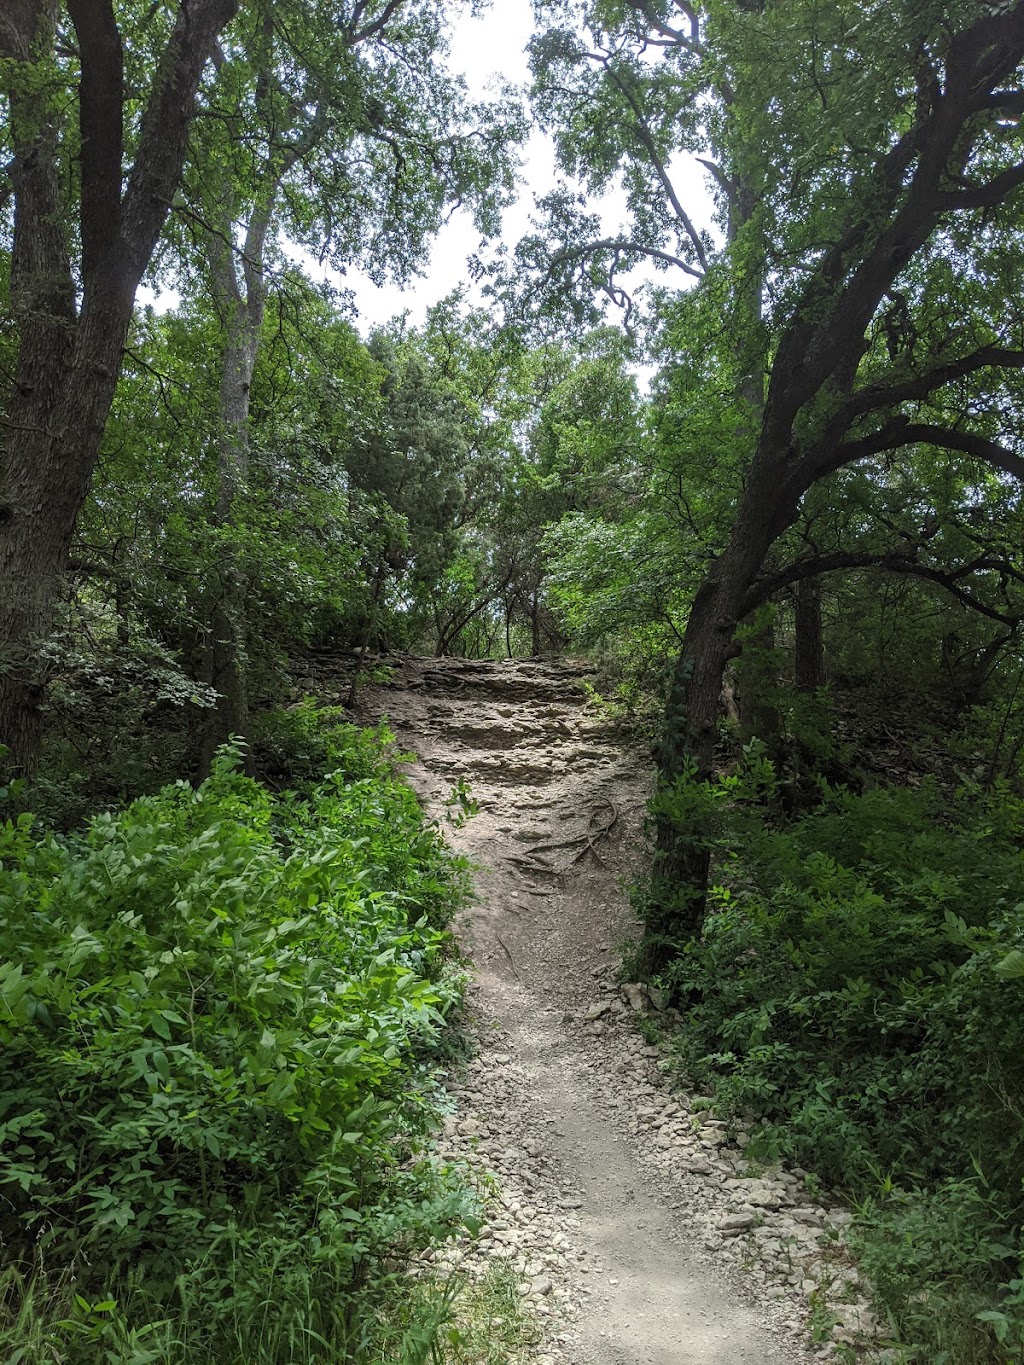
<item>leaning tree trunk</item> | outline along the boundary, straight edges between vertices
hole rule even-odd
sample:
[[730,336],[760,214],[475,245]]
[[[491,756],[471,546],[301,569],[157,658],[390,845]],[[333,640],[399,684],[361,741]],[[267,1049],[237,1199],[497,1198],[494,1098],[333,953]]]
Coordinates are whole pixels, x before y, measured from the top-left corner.
[[786,495],[782,460],[768,449],[759,448],[751,468],[728,544],[695,596],[672,680],[666,711],[665,729],[659,755],[659,789],[655,855],[651,891],[645,911],[645,966],[651,973],[661,970],[678,951],[680,942],[698,936],[704,919],[711,854],[707,833],[700,822],[673,816],[672,790],[680,780],[707,781],[711,779],[725,665],[736,655],[735,632],[749,609],[749,592],[771,544],[796,516],[797,498]]
[[[944,62],[945,84],[918,101],[913,123],[851,187],[849,216],[808,273],[788,320],[778,332],[755,450],[727,546],[697,593],[671,690],[661,761],[661,809],[657,819],[657,854],[648,923],[651,966],[664,965],[680,942],[700,933],[709,867],[708,840],[689,822],[672,818],[671,797],[681,776],[710,777],[721,679],[739,619],[771,596],[772,578],[757,580],[770,547],[794,521],[806,490],[839,469],[885,452],[925,443],[987,460],[993,466],[1019,476],[1022,465],[1017,453],[983,437],[931,423],[914,423],[903,409],[907,401],[943,388],[957,368],[943,365],[918,377],[916,390],[901,372],[857,386],[858,368],[868,347],[868,328],[895,280],[924,248],[945,217],[958,210],[999,206],[1021,186],[1020,165],[1009,167],[981,186],[965,185],[965,168],[993,124],[1015,109],[1014,71],[1024,57],[1024,0],[1011,0],[950,35]],[[994,362],[992,353],[962,357],[963,374]]]
[[[645,967],[652,975],[665,967],[676,953],[681,940],[698,936],[704,918],[711,853],[704,829],[672,815],[671,790],[688,773],[702,782],[711,778],[725,667],[736,654],[735,632],[745,613],[744,598],[777,532],[775,519],[779,488],[773,476],[777,466],[758,448],[728,545],[694,598],[669,692],[659,763],[660,810],[656,818],[656,846],[651,889],[645,912]],[[733,247],[742,233],[755,234],[735,296],[734,343],[737,407],[740,415],[737,435],[756,445],[763,427],[767,339],[763,320],[764,248],[756,216],[762,172],[755,154],[748,169],[739,166],[728,191],[728,243]]]
[[711,851],[700,826],[678,817],[672,810],[671,795],[674,784],[688,776],[704,781],[711,776],[724,667],[734,654],[733,637],[738,619],[736,593],[712,578],[705,582],[694,602],[673,676],[666,711],[665,729],[659,756],[659,788],[655,854],[651,890],[645,909],[645,967],[651,974],[659,971],[673,958],[681,940],[698,934],[703,921]]

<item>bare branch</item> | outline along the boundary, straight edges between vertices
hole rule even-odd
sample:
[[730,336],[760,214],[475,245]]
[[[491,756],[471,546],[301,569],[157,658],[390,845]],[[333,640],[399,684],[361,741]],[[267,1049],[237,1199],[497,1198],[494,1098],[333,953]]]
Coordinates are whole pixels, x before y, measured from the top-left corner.
[[647,246],[625,239],[606,238],[594,241],[579,247],[564,247],[552,255],[552,266],[575,260],[580,260],[604,250],[634,253],[669,264],[698,279],[703,278],[702,272],[684,260],[663,250]]

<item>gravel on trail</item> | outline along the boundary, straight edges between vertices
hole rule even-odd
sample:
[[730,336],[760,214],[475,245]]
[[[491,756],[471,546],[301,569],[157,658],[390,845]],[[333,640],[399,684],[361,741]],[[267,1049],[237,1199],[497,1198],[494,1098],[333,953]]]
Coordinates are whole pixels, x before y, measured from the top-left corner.
[[442,817],[453,786],[464,780],[480,810],[448,837],[473,862],[476,893],[455,927],[475,972],[468,996],[476,1054],[450,1081],[452,1103],[438,1151],[498,1177],[480,1237],[433,1253],[441,1269],[456,1266],[475,1277],[497,1259],[520,1276],[520,1293],[542,1330],[532,1365],[793,1365],[820,1360],[887,1359],[844,1237],[850,1213],[808,1193],[803,1171],[750,1167],[744,1156],[748,1133],[714,1119],[698,1097],[683,1092],[636,1024],[662,1005],[641,983],[618,983],[619,951],[635,925],[627,884],[643,850],[643,816],[652,781],[651,755],[617,729],[583,686],[587,668],[565,661],[484,662],[395,656],[388,681],[363,691],[362,718],[387,717],[402,747],[418,755],[408,777],[430,814]]

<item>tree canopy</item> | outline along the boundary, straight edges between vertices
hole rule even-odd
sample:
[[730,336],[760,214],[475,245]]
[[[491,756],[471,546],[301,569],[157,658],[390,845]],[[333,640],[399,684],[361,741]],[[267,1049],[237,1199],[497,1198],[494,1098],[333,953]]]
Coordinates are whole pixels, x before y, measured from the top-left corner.
[[[441,0],[7,0],[0,17],[0,634],[0,742],[22,947],[61,967],[26,910],[29,882],[94,875],[99,846],[64,844],[91,814],[121,810],[96,838],[143,848],[163,820],[188,842],[204,820],[172,782],[207,782],[229,863],[247,866],[254,895],[299,896],[287,842],[323,857],[305,800],[372,832],[373,821],[318,784],[335,748],[412,841],[407,863],[388,845],[383,897],[435,875],[452,909],[456,878],[385,770],[386,736],[363,741],[296,697],[294,677],[315,658],[338,670],[330,703],[355,709],[360,688],[401,653],[494,660],[565,653],[591,660],[595,706],[649,745],[657,768],[633,965],[690,1023],[679,1049],[729,1106],[761,1106],[771,1141],[829,1172],[885,1164],[944,1209],[951,1185],[893,1107],[919,1047],[933,1080],[905,1084],[943,1125],[941,1158],[978,1200],[1003,1200],[1001,1237],[1021,1232],[1019,1115],[974,1084],[982,1053],[1012,1090],[1018,1033],[1002,990],[1020,976],[1019,839],[1024,751],[1024,0],[553,0],[535,4],[527,86],[474,98],[449,56],[459,5]],[[433,307],[365,323],[345,286],[353,270],[411,291],[448,219],[467,211],[481,250]],[[1009,1251],[979,1272],[963,1360],[1024,1336]],[[504,211],[523,193],[521,149],[538,129],[551,137],[558,173],[521,240],[503,241]],[[414,956],[421,997],[449,1001],[436,979],[432,926],[388,918],[381,950]],[[959,1359],[937,1329],[918,1325],[917,1359]],[[352,957],[371,970],[374,892]],[[18,813],[32,807],[55,834],[37,847]],[[385,1046],[365,1084],[391,1094]],[[887,840],[885,821],[907,823],[912,854]],[[190,936],[202,918],[182,902],[169,910]],[[303,788],[278,802],[254,778]],[[835,1123],[813,1108],[824,1092],[838,1094]],[[988,882],[963,869],[984,854],[995,868]],[[392,1135],[385,1123],[369,1143],[377,1162]],[[943,1119],[935,1095],[969,1094]],[[860,1078],[843,1091],[829,1058]],[[856,1020],[869,999],[878,1036]]]

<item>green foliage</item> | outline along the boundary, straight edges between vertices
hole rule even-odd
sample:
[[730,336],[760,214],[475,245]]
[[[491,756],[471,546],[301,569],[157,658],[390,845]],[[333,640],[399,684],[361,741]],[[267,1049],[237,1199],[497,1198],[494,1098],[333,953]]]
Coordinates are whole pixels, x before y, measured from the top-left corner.
[[446,924],[461,890],[461,872],[422,817],[412,792],[390,775],[379,735],[363,736],[350,727],[334,729],[326,744],[336,769],[303,799],[273,795],[236,771],[236,754],[222,752],[211,778],[196,791],[181,783],[92,820],[83,834],[61,838],[36,830],[29,815],[0,831],[0,972],[2,1237],[12,1269],[0,1341],[14,1347],[30,1298],[52,1299],[53,1269],[74,1294],[67,1321],[42,1314],[52,1327],[48,1348],[24,1360],[48,1360],[59,1346],[83,1362],[371,1360],[375,1304],[388,1286],[381,1259],[445,1236],[466,1216],[465,1198],[448,1173],[423,1161],[423,1143],[432,1126],[430,1055],[461,985],[446,966]]
[[385,723],[375,727],[362,727],[352,724],[341,707],[320,707],[314,698],[308,697],[288,707],[268,708],[253,717],[253,738],[258,772],[262,778],[276,786],[286,786],[306,795],[320,782],[324,773],[339,775],[349,782],[379,779],[392,797],[405,798],[391,780],[394,764],[407,757],[396,752],[393,734]]
[[778,828],[758,799],[771,793],[771,768],[754,766],[754,790],[745,770],[714,784],[685,779],[660,799],[716,855],[717,880],[702,940],[685,944],[663,978],[686,1007],[686,1028],[678,1040],[679,1062],[698,1083],[710,1085],[722,1110],[759,1116],[757,1152],[796,1159],[861,1203],[865,1262],[884,1306],[919,1360],[988,1361],[994,1332],[1008,1349],[1019,1346],[1024,1327],[1016,1282],[1024,1216],[1024,1117],[1018,1100],[1024,1085],[1024,1042],[1018,970],[1024,959],[1024,804],[1002,785],[988,795],[973,787],[948,798],[936,785],[855,793],[823,787],[818,808]]

